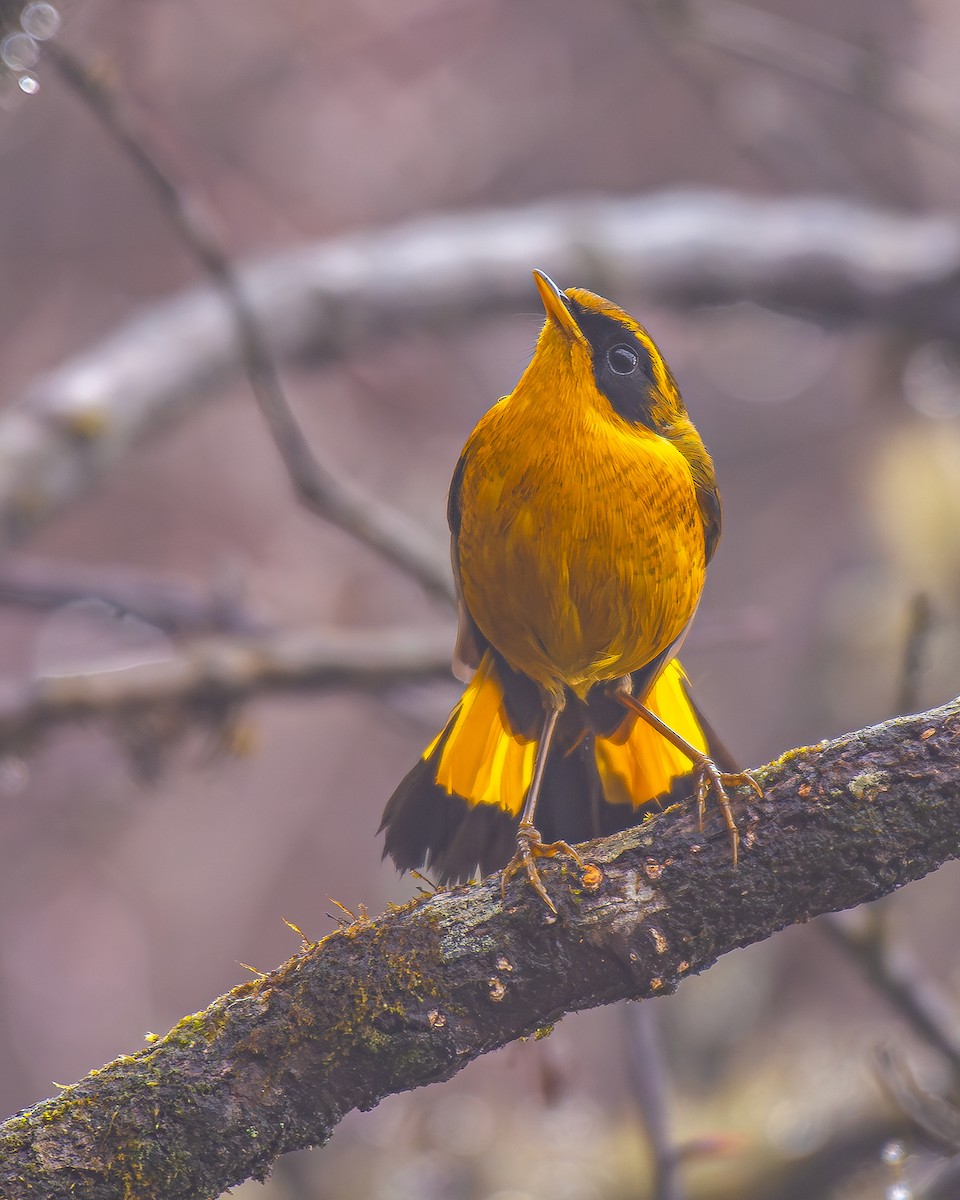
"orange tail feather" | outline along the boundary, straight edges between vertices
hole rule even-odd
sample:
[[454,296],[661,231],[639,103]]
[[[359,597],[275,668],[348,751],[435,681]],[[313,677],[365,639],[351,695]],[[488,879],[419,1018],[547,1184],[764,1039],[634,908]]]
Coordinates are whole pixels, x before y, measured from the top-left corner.
[[[385,831],[385,850],[402,870],[423,867],[436,872],[441,883],[468,878],[478,864],[485,873],[504,865],[512,854],[519,815],[532,778],[537,742],[513,733],[504,701],[503,687],[493,654],[488,651],[446,724],[388,801],[380,828]],[[612,737],[595,736],[589,729],[589,709],[572,701],[561,718],[555,753],[551,753],[538,806],[537,825],[546,840],[580,841],[629,826],[637,820],[636,809],[670,792],[692,770],[690,761],[643,721],[628,713]],[[645,704],[694,746],[724,762],[729,760],[695,706],[680,663],[674,658],[666,666],[646,697]]]

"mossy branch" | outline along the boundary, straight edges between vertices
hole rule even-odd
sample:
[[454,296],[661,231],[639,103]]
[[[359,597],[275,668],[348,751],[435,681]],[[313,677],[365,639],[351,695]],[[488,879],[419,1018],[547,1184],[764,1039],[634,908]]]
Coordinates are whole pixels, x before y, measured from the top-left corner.
[[543,876],[560,912],[555,919],[525,884],[514,880],[501,904],[498,879],[420,899],[371,921],[364,919],[305,948],[275,972],[238,987],[136,1054],[120,1058],[0,1127],[0,1196],[84,1200],[143,1197],[171,1200],[210,1198],[248,1177],[262,1178],[283,1152],[324,1143],[348,1110],[371,1108],[386,1095],[449,1077],[484,1052],[528,1035],[568,1013],[622,999],[664,994],[732,949],[760,940],[789,924],[876,898],[926,874],[960,852],[960,699],[941,708],[788,753],[756,773],[765,793],[762,801],[741,796],[737,814],[743,838],[740,865],[733,868],[726,831],[714,813],[701,833],[691,806],[654,816],[641,826],[589,845],[586,856],[602,868],[602,886],[588,894],[566,864],[549,864]]

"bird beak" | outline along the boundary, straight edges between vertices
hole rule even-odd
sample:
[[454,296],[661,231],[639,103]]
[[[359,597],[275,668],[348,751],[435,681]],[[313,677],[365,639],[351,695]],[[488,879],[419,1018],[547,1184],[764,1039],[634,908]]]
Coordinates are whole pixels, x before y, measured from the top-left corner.
[[583,342],[584,336],[567,305],[566,298],[554,282],[544,272],[534,269],[533,274],[548,320],[552,321],[568,339]]

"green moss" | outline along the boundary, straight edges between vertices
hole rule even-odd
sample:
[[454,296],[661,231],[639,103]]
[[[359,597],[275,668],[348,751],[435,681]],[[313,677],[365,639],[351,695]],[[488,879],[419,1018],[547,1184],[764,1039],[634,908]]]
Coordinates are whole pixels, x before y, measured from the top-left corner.
[[58,1097],[45,1102],[42,1107],[40,1118],[43,1125],[58,1124],[74,1118],[88,1109],[96,1102],[89,1096],[81,1095],[75,1095],[75,1088],[69,1088]]
[[767,767],[757,772],[753,772],[761,775],[776,774],[779,770],[795,760],[814,756],[823,751],[828,744],[825,740],[815,745],[797,747],[786,751]]
[[[434,929],[420,938],[416,945],[397,950],[391,930],[371,926],[354,934],[360,943],[361,961],[331,1006],[340,1016],[324,1030],[324,1037],[330,1047],[327,1066],[332,1065],[358,1048],[371,1055],[391,1057],[397,1069],[402,1069],[430,1054],[431,1039],[420,1036],[412,1038],[397,1037],[396,1030],[405,1028],[414,1012],[434,1007],[448,1017],[453,1011],[448,999],[441,994],[435,982],[442,965]],[[435,1045],[439,1046],[441,1036],[438,1032]]]
[[[436,929],[431,923],[421,926],[421,935],[411,944],[408,926],[402,948],[398,945],[394,922],[381,926],[362,919],[331,934],[308,952],[292,959],[269,979],[274,998],[270,1022],[251,1021],[240,1035],[237,1052],[253,1056],[266,1071],[265,1089],[276,1087],[291,1062],[307,1050],[321,1072],[333,1073],[343,1061],[360,1056],[380,1059],[400,1071],[428,1060],[435,1065],[445,1041],[442,1031],[454,1009],[434,982],[443,967]],[[207,1014],[197,1014],[181,1023],[171,1034],[193,1041],[209,1032]],[[349,944],[350,950],[336,969],[327,969],[326,944],[334,940]],[[407,908],[423,902],[424,898],[417,898]]]
[[189,1049],[195,1047],[200,1040],[210,1046],[232,1022],[231,1005],[258,992],[262,982],[258,980],[244,983],[235,988],[206,1009],[183,1017],[164,1037],[152,1043],[148,1049],[141,1052],[141,1062],[163,1045],[176,1045]]

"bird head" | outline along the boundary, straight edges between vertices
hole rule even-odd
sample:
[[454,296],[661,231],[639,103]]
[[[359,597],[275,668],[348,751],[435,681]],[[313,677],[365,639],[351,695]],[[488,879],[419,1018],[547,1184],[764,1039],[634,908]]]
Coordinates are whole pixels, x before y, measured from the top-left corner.
[[562,292],[547,275],[536,269],[533,274],[547,317],[523,381],[534,382],[553,381],[559,391],[591,401],[629,424],[643,426],[655,432],[662,432],[687,416],[677,385],[649,333],[624,311],[611,302],[584,289],[572,288]]

